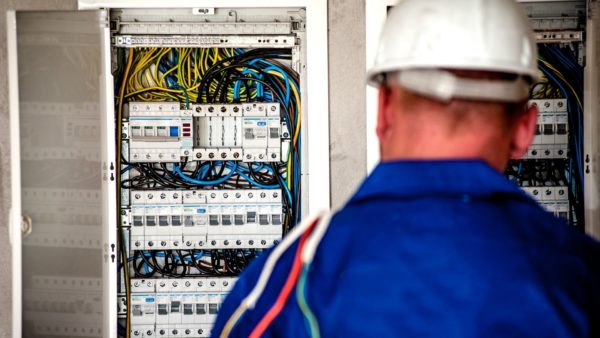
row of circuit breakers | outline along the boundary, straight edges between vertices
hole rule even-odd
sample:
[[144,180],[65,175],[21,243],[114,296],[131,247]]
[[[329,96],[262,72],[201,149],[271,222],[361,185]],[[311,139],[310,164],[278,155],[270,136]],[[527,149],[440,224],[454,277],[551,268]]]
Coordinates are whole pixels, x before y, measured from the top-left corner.
[[[541,99],[539,100],[529,100],[529,106],[537,106],[539,112],[534,139],[524,159],[555,160],[567,159],[569,155],[568,152],[568,138],[569,130],[567,106],[567,99]],[[530,196],[537,200],[540,205],[556,216],[568,220],[569,210],[568,186],[546,186],[544,187],[522,187]]]
[[290,144],[290,133],[287,124],[280,119],[280,105],[276,103],[208,104],[190,104],[188,108],[175,102],[131,102],[126,107],[126,113],[129,117],[129,122],[124,124],[123,130],[129,143],[129,162],[179,162],[184,159],[205,161],[230,160],[249,162],[280,162],[286,159]]
[[[219,277],[221,278],[146,279],[131,279],[132,337],[209,337],[212,326],[215,320],[223,300],[234,284],[236,279],[232,277]],[[122,304],[121,309],[125,309]]]
[[282,237],[283,209],[281,189],[253,190],[228,190],[162,191],[158,190],[142,191],[132,190],[130,194],[130,207],[123,210],[123,221],[125,226],[130,226],[130,247],[135,250],[239,249],[245,248],[262,249],[277,243]]

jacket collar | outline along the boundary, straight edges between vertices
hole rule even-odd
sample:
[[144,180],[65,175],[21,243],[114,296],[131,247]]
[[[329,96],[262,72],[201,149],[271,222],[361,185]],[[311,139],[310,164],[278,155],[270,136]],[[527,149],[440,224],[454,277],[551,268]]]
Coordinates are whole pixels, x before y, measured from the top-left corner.
[[481,160],[441,160],[439,161],[405,161],[383,162],[379,164],[372,173],[363,183],[349,203],[357,202],[374,197],[386,196],[400,198],[412,198],[438,196],[442,196],[450,198],[491,198],[510,195],[515,198],[525,199],[531,201],[527,194],[500,173]]

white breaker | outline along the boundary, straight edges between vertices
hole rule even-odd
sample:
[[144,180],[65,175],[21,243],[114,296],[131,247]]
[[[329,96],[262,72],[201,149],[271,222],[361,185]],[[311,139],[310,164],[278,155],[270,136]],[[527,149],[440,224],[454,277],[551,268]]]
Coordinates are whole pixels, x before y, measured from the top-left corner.
[[521,188],[538,201],[538,203],[548,211],[554,214],[554,215],[568,220],[569,216],[569,209],[568,186],[556,186],[552,187],[548,187],[523,187]]
[[534,138],[524,159],[566,159],[568,155],[568,140],[569,128],[567,108],[567,99],[548,99],[546,100],[529,100],[529,106],[536,105],[539,111],[538,121]]
[[278,242],[282,236],[282,226],[284,218],[281,189],[267,189],[265,190],[201,190],[187,191],[165,190],[152,190],[146,191],[132,190],[130,196],[130,209],[124,209],[125,226],[131,226],[130,247],[134,250],[201,249],[213,249],[266,248]]
[[203,278],[163,279],[131,279],[131,337],[209,337],[211,329],[214,323],[222,302],[235,283],[236,277]]
[[282,121],[279,103],[206,104],[191,104],[187,110],[176,102],[129,102],[127,111],[130,121],[123,123],[123,134],[129,142],[129,162],[179,162],[185,158],[189,161],[198,160],[210,161],[231,160],[240,160],[246,162],[277,162],[286,161],[290,148],[290,134],[288,124]]

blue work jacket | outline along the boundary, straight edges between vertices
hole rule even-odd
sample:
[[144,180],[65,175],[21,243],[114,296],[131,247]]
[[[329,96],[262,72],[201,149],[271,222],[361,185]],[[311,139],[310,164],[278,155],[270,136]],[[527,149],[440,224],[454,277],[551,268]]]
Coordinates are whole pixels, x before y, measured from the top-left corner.
[[[483,162],[474,161],[404,161],[379,164],[344,208],[336,213],[317,251],[307,281],[307,301],[319,323],[320,337],[600,337],[600,244],[543,210],[537,203],[501,174]],[[289,248],[278,263],[264,293],[253,310],[245,313],[229,337],[247,337],[276,299],[287,277],[298,243]],[[309,332],[293,290],[285,306],[263,337],[309,337]],[[242,275],[223,305],[212,334],[217,338],[225,323],[240,302],[254,286],[267,255],[263,253]]]

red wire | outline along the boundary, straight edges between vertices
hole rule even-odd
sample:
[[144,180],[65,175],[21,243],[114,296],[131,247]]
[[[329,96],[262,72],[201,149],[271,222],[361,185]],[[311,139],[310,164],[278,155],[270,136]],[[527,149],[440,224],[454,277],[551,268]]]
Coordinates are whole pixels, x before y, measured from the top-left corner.
[[317,218],[313,223],[301,237],[299,242],[290,273],[278,297],[273,305],[253,330],[249,336],[249,338],[260,338],[273,321],[280,313],[284,307],[289,297],[289,296],[297,281],[302,267],[301,258],[301,253],[304,247],[304,245],[313,228],[319,220]]

